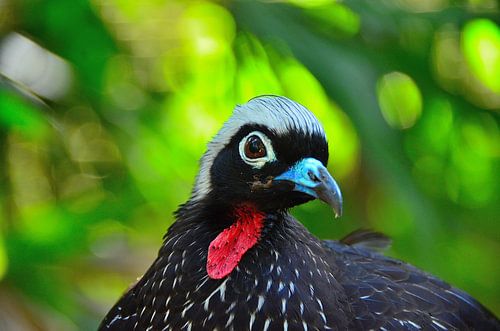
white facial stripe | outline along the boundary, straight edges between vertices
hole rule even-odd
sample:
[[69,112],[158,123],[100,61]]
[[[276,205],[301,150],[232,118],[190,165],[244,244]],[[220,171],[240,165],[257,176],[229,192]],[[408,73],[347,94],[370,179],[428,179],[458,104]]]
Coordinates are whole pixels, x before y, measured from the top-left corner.
[[323,128],[314,115],[307,109],[303,106],[287,98],[278,96],[263,96],[252,99],[245,104],[236,107],[231,117],[226,121],[221,129],[207,146],[207,150],[200,161],[200,169],[192,195],[192,200],[200,200],[209,193],[211,189],[210,170],[214,160],[217,155],[230,141],[242,126],[251,124],[264,126],[280,135],[284,135],[292,131],[301,132],[307,134],[317,134],[321,136],[325,136]]
[[[264,134],[258,131],[253,131],[246,136],[240,141],[239,146],[239,150],[240,156],[244,162],[250,165],[254,168],[259,169],[263,167],[266,163],[275,161],[276,157],[272,145],[271,140]],[[245,145],[248,138],[253,135],[258,136],[263,143],[266,149],[266,156],[264,157],[253,159],[246,157],[245,152]]]

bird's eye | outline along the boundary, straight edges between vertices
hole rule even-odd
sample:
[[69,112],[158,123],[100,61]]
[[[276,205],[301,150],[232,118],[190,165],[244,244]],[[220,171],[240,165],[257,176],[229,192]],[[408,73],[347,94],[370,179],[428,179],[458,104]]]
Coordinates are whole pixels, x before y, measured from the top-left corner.
[[260,137],[256,135],[251,135],[253,136],[248,137],[245,143],[244,151],[247,158],[252,159],[262,158],[266,156],[267,154],[266,148]]
[[239,152],[240,156],[243,161],[251,166],[256,169],[262,168],[266,163],[275,161],[276,158],[271,141],[265,134],[259,131],[253,131],[247,135],[240,141],[239,146]]

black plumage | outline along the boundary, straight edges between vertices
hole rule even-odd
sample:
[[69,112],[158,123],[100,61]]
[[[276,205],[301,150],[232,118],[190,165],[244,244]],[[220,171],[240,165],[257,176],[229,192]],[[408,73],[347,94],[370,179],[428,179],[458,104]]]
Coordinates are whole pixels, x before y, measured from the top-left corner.
[[[326,141],[320,130],[311,123],[311,115],[300,105],[282,97],[261,97],[251,101],[236,112],[209,146],[202,161],[200,174],[191,199],[177,210],[175,223],[168,230],[157,258],[147,272],[118,302],[107,315],[100,326],[101,330],[374,330],[500,330],[499,320],[467,294],[406,263],[386,257],[371,248],[382,249],[389,243],[383,235],[367,231],[358,232],[339,241],[323,241],[316,238],[287,212],[288,208],[316,197],[314,192],[305,193],[286,180],[278,180],[281,174],[308,157],[326,164],[328,157]],[[218,274],[207,273],[210,256],[209,249],[218,238],[235,229],[237,240],[242,235],[236,231],[242,219],[260,220],[262,227],[255,231],[257,242],[237,247],[246,247],[235,267],[218,279]],[[260,132],[269,157],[265,163],[246,159],[245,139],[256,141],[251,132]],[[258,119],[267,111],[283,117],[280,124],[269,119]],[[308,180],[316,185],[322,181],[319,173],[306,172]],[[252,148],[250,155],[259,155],[259,148]],[[318,189],[318,197],[323,199],[323,193]],[[247,115],[250,120],[242,121]]]

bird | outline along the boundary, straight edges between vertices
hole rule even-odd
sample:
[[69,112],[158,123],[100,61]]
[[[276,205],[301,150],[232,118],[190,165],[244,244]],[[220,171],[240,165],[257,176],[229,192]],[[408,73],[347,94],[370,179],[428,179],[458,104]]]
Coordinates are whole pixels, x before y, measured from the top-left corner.
[[175,211],[175,221],[167,231],[157,257],[147,271],[114,305],[100,324],[99,330],[416,330],[500,330],[499,319],[467,293],[405,262],[385,256],[382,252],[390,240],[381,233],[361,229],[338,241],[318,239],[288,212],[292,207],[317,199],[330,205],[336,217],[342,215],[342,196],[339,186],[327,169],[329,154],[325,129],[309,109],[286,97],[266,95],[257,97],[235,107],[232,114],[209,143],[200,161],[200,166],[190,198]]

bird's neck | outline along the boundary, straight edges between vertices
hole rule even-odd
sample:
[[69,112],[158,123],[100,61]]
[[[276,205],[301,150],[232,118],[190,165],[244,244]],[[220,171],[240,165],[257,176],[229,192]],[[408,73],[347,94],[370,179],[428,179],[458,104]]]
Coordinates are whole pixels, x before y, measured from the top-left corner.
[[210,244],[208,249],[207,266],[206,266],[209,277],[216,279],[220,279],[226,277],[237,266],[244,254],[256,244],[260,238],[264,224],[265,218],[265,214],[257,209],[256,207],[250,204],[242,204],[235,207],[232,213],[233,223],[222,231],[217,236]]
[[243,203],[233,206],[217,206],[213,205],[199,206],[197,218],[203,222],[209,222],[216,238],[211,240],[207,248],[208,252],[207,257],[206,270],[210,278],[215,279],[222,279],[229,275],[238,265],[245,254],[257,244],[264,234],[269,231],[271,227],[275,226],[275,220],[279,218],[278,213],[266,212],[259,210],[253,203]]

